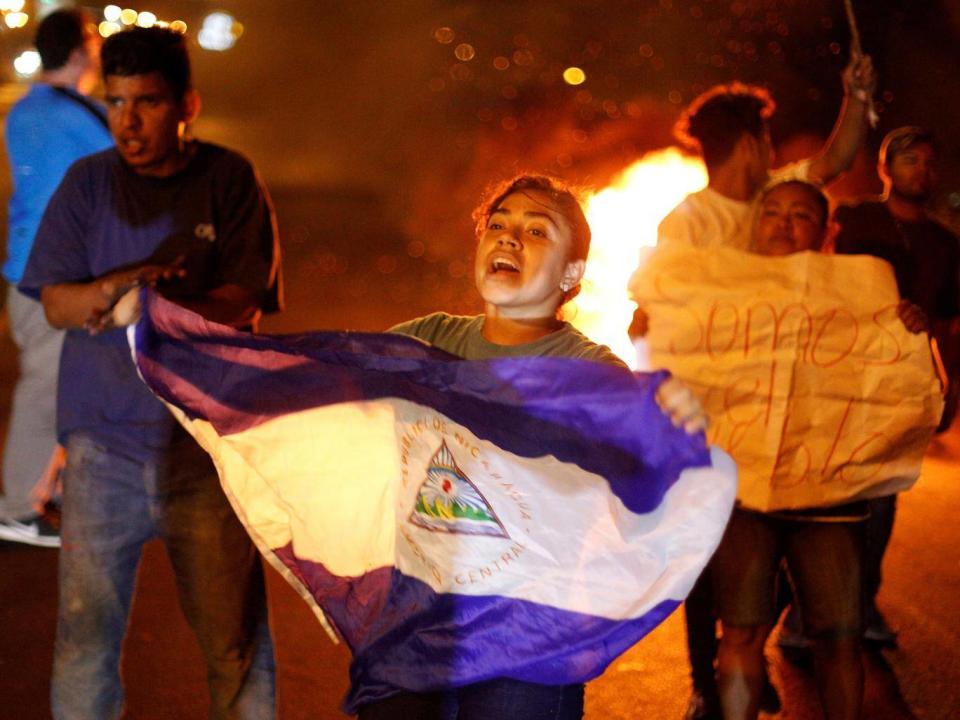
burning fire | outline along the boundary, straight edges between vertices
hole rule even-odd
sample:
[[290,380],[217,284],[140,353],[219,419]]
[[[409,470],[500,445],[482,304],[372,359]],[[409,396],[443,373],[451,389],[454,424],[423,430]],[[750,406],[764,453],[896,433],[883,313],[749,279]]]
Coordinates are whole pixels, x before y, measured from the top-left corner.
[[594,340],[607,345],[632,368],[636,366],[636,353],[626,334],[635,306],[626,293],[628,280],[646,252],[656,245],[658,223],[688,194],[706,186],[707,176],[702,161],[684,155],[677,149],[672,147],[647,154],[628,168],[608,187],[589,197],[586,204],[586,215],[592,231],[591,249],[581,291],[573,303],[575,309],[570,313],[572,324]]

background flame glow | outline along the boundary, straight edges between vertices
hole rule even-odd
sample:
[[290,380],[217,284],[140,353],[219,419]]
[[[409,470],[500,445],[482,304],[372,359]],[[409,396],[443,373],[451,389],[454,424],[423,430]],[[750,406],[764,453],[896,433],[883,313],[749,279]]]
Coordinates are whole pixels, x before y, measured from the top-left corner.
[[688,194],[702,189],[707,183],[706,171],[701,159],[689,157],[672,147],[648,153],[628,168],[608,187],[590,196],[586,203],[586,215],[592,231],[591,249],[581,291],[568,314],[573,325],[597,342],[606,344],[631,367],[636,366],[636,353],[626,334],[635,306],[626,293],[628,280],[646,252],[656,245],[658,223]]

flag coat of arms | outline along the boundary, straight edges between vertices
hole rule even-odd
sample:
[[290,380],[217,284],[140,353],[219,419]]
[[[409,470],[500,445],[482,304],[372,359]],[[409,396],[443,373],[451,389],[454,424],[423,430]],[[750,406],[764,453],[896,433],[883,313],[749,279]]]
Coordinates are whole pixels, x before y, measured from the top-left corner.
[[402,691],[440,691],[503,676],[547,685],[588,681],[670,614],[688,592],[720,540],[735,497],[736,473],[731,459],[675,427],[656,405],[655,392],[664,374],[647,375],[582,360],[537,357],[467,362],[403,336],[354,333],[317,333],[283,336],[251,335],[209,322],[145,290],[142,319],[129,332],[135,360],[144,380],[212,456],[229,500],[264,556],[307,601],[330,634],[347,642],[353,654],[347,711]]

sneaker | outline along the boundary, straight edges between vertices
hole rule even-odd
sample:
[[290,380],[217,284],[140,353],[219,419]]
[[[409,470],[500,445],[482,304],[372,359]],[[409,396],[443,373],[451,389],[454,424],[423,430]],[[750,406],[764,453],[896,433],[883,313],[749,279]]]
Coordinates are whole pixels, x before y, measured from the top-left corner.
[[864,640],[874,645],[889,648],[897,648],[897,632],[891,628],[884,617],[876,607],[877,606],[873,605],[868,607],[865,616],[865,622],[863,636]]
[[689,700],[684,716],[684,720],[722,720],[722,712],[720,708],[719,698],[710,698],[702,692],[695,690]]
[[22,543],[39,547],[59,548],[61,544],[59,528],[42,515],[37,515],[32,517],[15,520],[0,521],[0,540]]

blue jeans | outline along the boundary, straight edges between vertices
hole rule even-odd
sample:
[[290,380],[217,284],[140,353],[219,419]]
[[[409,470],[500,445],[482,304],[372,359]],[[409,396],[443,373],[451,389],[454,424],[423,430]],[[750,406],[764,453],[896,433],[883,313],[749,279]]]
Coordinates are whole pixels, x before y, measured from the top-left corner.
[[584,685],[547,686],[503,678],[444,692],[428,693],[402,693],[382,701],[360,706],[359,720],[501,720],[507,718],[516,718],[524,720],[579,720],[583,717]]
[[108,720],[119,717],[123,706],[123,691],[119,675],[120,657],[142,546],[157,536],[165,543],[174,571],[181,608],[200,645],[207,666],[211,718],[274,718],[274,662],[267,618],[263,569],[257,552],[221,490],[213,465],[201,448],[179,428],[169,452],[160,461],[142,463],[131,459],[78,434],[70,437],[64,483],[59,581],[59,605],[51,695],[53,714],[57,720]]

